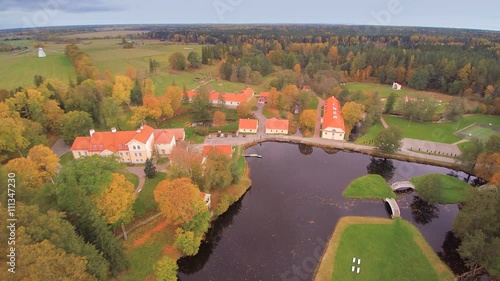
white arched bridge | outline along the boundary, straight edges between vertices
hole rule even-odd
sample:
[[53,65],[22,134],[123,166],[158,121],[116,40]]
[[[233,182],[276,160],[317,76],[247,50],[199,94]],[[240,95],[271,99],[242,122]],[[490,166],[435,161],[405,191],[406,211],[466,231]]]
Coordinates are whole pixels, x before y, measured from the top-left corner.
[[384,201],[388,203],[390,207],[392,212],[391,216],[392,218],[396,217],[400,217],[400,209],[395,199],[393,198],[385,198]]
[[405,190],[410,189],[414,190],[415,188],[414,184],[409,181],[399,181],[392,184],[391,187],[393,191],[401,191]]

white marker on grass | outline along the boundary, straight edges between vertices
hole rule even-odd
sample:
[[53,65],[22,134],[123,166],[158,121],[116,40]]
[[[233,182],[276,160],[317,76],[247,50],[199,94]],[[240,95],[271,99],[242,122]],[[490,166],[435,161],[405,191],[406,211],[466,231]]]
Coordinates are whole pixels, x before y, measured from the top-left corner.
[[361,273],[360,272],[360,267],[358,267],[357,270],[357,274]]
[[354,256],[353,258],[353,263],[357,262],[356,261],[356,258]]
[[356,268],[355,266],[352,266],[352,272],[354,272]]
[[360,265],[361,261],[361,259],[358,259],[358,265]]

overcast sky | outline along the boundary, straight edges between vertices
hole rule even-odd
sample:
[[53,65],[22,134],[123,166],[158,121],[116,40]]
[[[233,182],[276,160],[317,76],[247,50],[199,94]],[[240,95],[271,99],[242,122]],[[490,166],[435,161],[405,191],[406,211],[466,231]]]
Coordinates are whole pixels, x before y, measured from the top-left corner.
[[461,1],[453,0],[306,0],[282,0],[278,1],[268,0],[0,0],[0,29],[28,27],[107,24],[125,24],[218,23],[228,24],[233,23],[301,23],[394,25],[484,29],[500,31],[500,0],[490,0]]

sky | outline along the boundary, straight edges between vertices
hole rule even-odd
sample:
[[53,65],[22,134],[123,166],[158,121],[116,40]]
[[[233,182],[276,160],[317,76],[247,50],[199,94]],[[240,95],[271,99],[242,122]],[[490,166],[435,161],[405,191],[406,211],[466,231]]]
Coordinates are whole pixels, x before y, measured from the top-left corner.
[[306,0],[198,0],[0,0],[0,29],[53,26],[113,24],[193,24],[213,23],[217,24],[286,23],[338,24],[444,27],[482,29],[500,31],[500,0],[490,0],[461,1],[453,0]]

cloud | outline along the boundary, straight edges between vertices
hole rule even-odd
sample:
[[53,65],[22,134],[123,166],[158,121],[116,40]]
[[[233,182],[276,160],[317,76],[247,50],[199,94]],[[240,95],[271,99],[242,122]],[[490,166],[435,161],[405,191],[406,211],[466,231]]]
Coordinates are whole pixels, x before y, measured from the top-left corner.
[[72,13],[83,13],[98,12],[121,11],[125,9],[113,1],[99,0],[86,0],[84,1],[74,0],[3,0],[0,6],[0,12],[19,11],[35,11],[43,9]]

